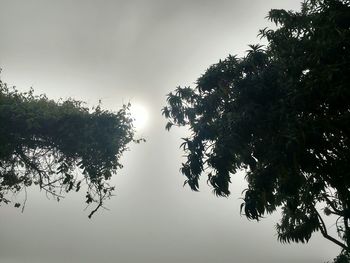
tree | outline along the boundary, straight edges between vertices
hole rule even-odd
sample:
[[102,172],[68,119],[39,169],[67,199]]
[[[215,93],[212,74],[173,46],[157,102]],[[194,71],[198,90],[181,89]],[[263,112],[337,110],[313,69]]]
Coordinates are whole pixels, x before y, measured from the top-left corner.
[[[167,96],[167,105],[163,110],[163,114],[169,121],[166,127],[168,131],[173,125],[190,127],[191,135],[184,140],[181,146],[187,154],[186,162],[182,164],[181,172],[188,178],[185,182],[196,192],[199,188],[199,176],[205,172],[208,176],[208,182],[213,188],[214,193],[219,196],[229,196],[230,176],[240,169],[245,169],[248,186],[244,193],[244,202],[240,208],[248,219],[259,219],[281,207],[282,217],[277,227],[278,239],[282,242],[307,242],[314,231],[320,231],[324,237],[340,247],[345,254],[349,252],[350,238],[350,137],[350,13],[349,0],[307,0],[302,5],[301,11],[271,10],[268,15],[268,19],[277,25],[275,29],[264,28],[259,35],[267,41],[267,46],[251,45],[245,57],[230,56],[209,67],[203,75],[197,80],[196,87],[179,87]],[[326,216],[334,216],[338,237],[329,234],[321,212],[321,208]]]
[[49,100],[45,95],[35,96],[32,90],[23,94],[0,80],[0,204],[10,203],[9,195],[25,190],[25,199],[23,204],[16,203],[15,207],[25,206],[27,195],[26,188],[35,184],[47,194],[60,200],[65,192],[79,191],[82,186],[87,189],[86,204],[96,203],[97,207],[89,214],[89,219],[103,204],[104,200],[109,199],[114,189],[109,183],[110,178],[122,165],[119,161],[122,154],[127,148],[127,144],[134,140],[134,131],[127,105],[115,113],[103,109],[99,106],[91,110],[83,106],[82,102],[71,99],[58,101]]

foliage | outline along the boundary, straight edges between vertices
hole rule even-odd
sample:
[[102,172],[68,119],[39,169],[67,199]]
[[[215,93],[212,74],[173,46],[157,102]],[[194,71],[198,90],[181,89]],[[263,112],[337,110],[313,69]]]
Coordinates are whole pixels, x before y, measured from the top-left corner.
[[[229,196],[230,176],[240,169],[245,169],[248,186],[244,193],[244,202],[241,207],[247,218],[257,220],[281,207],[283,216],[277,227],[278,239],[283,242],[307,242],[314,231],[321,231],[324,237],[338,245],[344,250],[349,250],[350,240],[349,220],[350,216],[350,137],[350,87],[350,12],[349,1],[341,0],[308,0],[302,4],[302,11],[271,10],[267,18],[276,24],[276,29],[262,29],[259,35],[267,40],[267,46],[251,45],[245,57],[230,56],[209,68],[197,81],[196,87],[178,87],[174,93],[169,93],[167,100],[168,104],[162,112],[169,121],[166,128],[170,129],[173,125],[190,127],[191,134],[181,145],[187,155],[187,161],[182,164],[181,172],[188,178],[185,182],[196,192],[199,188],[199,179],[201,174],[207,171],[208,182],[213,188],[214,193],[219,196]],[[320,206],[326,215],[336,216],[335,224],[339,235],[337,238],[330,235],[320,213]]]
[[348,253],[342,253],[334,259],[333,263],[346,263],[350,262],[350,254]]
[[[86,196],[86,204],[97,203],[97,207],[90,213],[89,218],[103,205],[103,201],[111,197],[114,187],[108,183],[112,175],[122,166],[119,160],[122,154],[126,149],[127,144],[133,140],[134,132],[131,119],[128,110],[128,106],[124,106],[116,113],[103,110],[99,106],[91,110],[83,106],[83,102],[70,99],[57,102],[48,99],[45,95],[35,96],[32,90],[23,94],[0,80],[0,142],[0,203],[10,203],[9,195],[17,193],[22,190],[26,193],[26,188],[33,185],[37,185],[48,194],[60,200],[65,192],[79,191],[82,186],[86,184],[87,191]],[[21,203],[16,203],[14,207],[20,207]]]

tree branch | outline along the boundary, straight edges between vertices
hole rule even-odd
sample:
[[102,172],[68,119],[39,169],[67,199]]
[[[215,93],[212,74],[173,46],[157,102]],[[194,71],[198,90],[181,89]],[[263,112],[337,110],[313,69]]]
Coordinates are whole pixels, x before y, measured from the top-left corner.
[[315,211],[319,219],[320,223],[320,230],[323,236],[327,239],[339,246],[346,250],[349,250],[348,246],[347,246],[343,243],[333,237],[328,234],[326,226],[322,218],[319,213],[314,206],[314,211]]

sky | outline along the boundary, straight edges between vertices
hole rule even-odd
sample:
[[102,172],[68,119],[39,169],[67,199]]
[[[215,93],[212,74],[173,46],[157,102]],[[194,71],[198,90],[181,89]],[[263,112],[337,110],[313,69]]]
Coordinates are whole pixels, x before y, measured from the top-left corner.
[[165,129],[166,120],[161,116],[161,109],[166,103],[166,95],[178,86],[192,86],[207,67],[230,54],[243,56],[249,45],[261,42],[257,35],[259,29],[272,25],[265,18],[271,8],[294,10],[300,9],[300,0],[214,0],[129,0],[94,0],[0,0],[0,55],[1,79],[25,92],[32,86],[37,94],[45,93],[49,98],[55,99],[72,97],[86,102],[88,106],[97,105],[100,100],[105,109],[116,111],[125,103],[131,102],[142,113],[137,135],[146,139],[146,143],[130,145],[130,150],[122,156],[124,167],[111,181],[116,187],[115,196],[105,204],[109,210],[99,210],[90,221],[87,216],[91,207],[85,210],[84,192],[70,194],[58,203],[36,189],[28,191],[28,199],[24,213],[10,205],[0,207],[0,263],[70,263],[111,262],[132,263],[136,262],[151,263],[195,263],[199,262],[234,263],[297,262],[320,263],[333,259],[339,252],[337,247],[324,239],[317,232],[307,244],[282,244],[277,241],[275,225],[279,217],[278,212],[258,222],[248,220],[239,213],[241,193],[245,187],[243,171],[232,176],[231,194],[230,198],[219,198],[213,195],[203,176],[198,194],[183,186],[184,177],[178,172],[184,155],[179,147],[181,140],[187,133],[186,129],[172,129],[169,133]]

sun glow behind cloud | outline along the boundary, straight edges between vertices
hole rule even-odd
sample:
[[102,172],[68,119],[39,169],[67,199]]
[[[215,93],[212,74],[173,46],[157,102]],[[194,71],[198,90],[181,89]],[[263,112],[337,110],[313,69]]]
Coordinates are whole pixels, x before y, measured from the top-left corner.
[[137,132],[145,128],[146,127],[149,120],[149,113],[146,107],[143,105],[139,103],[131,103],[130,112],[133,119],[133,124]]

